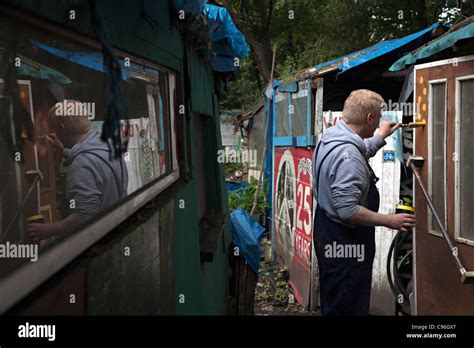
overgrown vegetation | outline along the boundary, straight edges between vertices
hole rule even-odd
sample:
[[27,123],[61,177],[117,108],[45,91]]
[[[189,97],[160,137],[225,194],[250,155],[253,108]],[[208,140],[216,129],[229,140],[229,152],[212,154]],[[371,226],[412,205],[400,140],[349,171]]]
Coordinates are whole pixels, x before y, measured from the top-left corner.
[[[229,209],[232,211],[241,208],[245,210],[250,213],[252,208],[255,192],[257,188],[258,180],[252,177],[251,176],[249,184],[247,187],[237,190],[233,192],[228,196],[229,202]],[[268,192],[268,180],[264,180],[263,187],[261,187],[257,198],[257,204],[255,212],[266,212],[264,211],[270,207],[267,200]]]
[[225,164],[224,162],[224,169],[226,179],[227,177],[235,175],[235,172],[239,170],[242,170],[243,166],[243,163],[240,162],[236,163],[230,163],[226,162]]

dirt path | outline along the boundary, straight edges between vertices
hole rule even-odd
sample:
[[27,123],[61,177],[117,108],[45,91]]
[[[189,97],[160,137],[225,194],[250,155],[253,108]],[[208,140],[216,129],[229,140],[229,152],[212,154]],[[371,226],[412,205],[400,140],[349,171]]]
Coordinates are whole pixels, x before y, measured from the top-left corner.
[[265,239],[261,242],[265,252],[265,259],[261,261],[258,279],[255,292],[255,315],[260,316],[276,316],[307,315],[319,315],[319,311],[317,312],[306,311],[301,305],[297,303],[291,287],[288,283],[288,272],[287,267],[271,261],[270,253],[271,247],[271,243]]

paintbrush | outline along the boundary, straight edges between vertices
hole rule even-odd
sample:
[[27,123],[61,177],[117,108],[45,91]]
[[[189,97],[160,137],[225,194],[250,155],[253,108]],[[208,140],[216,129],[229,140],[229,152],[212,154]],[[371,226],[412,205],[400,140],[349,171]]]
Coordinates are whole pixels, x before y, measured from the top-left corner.
[[426,126],[426,122],[424,118],[423,120],[417,122],[401,123],[400,122],[400,127],[405,128],[417,128]]

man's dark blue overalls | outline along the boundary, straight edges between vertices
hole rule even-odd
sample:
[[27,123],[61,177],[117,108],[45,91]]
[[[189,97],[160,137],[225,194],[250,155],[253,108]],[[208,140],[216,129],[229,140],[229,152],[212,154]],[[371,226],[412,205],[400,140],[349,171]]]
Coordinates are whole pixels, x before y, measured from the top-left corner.
[[[321,312],[322,315],[368,315],[370,299],[372,272],[372,268],[375,252],[375,228],[362,226],[349,227],[333,221],[327,217],[325,212],[318,203],[315,216],[313,235],[319,268]],[[329,244],[332,248],[334,242],[338,245],[364,245],[364,260],[359,262],[357,257],[345,257],[341,258],[335,257],[325,257],[325,246]],[[367,199],[367,209],[377,212],[379,208],[380,198],[376,183],[378,179],[367,162],[368,167],[371,174],[370,183]],[[342,142],[334,146],[327,152],[316,170],[315,176],[316,192],[319,197],[319,174],[325,159],[335,148],[348,143]],[[317,159],[321,141],[316,148],[315,160]]]

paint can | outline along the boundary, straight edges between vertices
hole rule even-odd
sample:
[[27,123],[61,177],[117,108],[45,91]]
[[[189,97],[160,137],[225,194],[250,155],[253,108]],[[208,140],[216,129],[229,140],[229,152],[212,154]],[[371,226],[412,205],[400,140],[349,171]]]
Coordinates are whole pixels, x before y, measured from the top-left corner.
[[45,219],[44,215],[39,214],[37,215],[33,215],[26,218],[25,221],[27,223],[45,223]]
[[399,204],[395,206],[396,215],[397,214],[410,214],[414,215],[415,213],[415,208],[411,206],[403,204]]
[[[39,223],[44,224],[45,222],[45,216],[41,214],[37,214],[39,215],[34,215],[30,216],[25,219],[26,224],[35,223]],[[42,247],[49,243],[52,239],[54,237],[50,237],[49,239],[38,240],[40,241],[38,243],[40,247]]]

